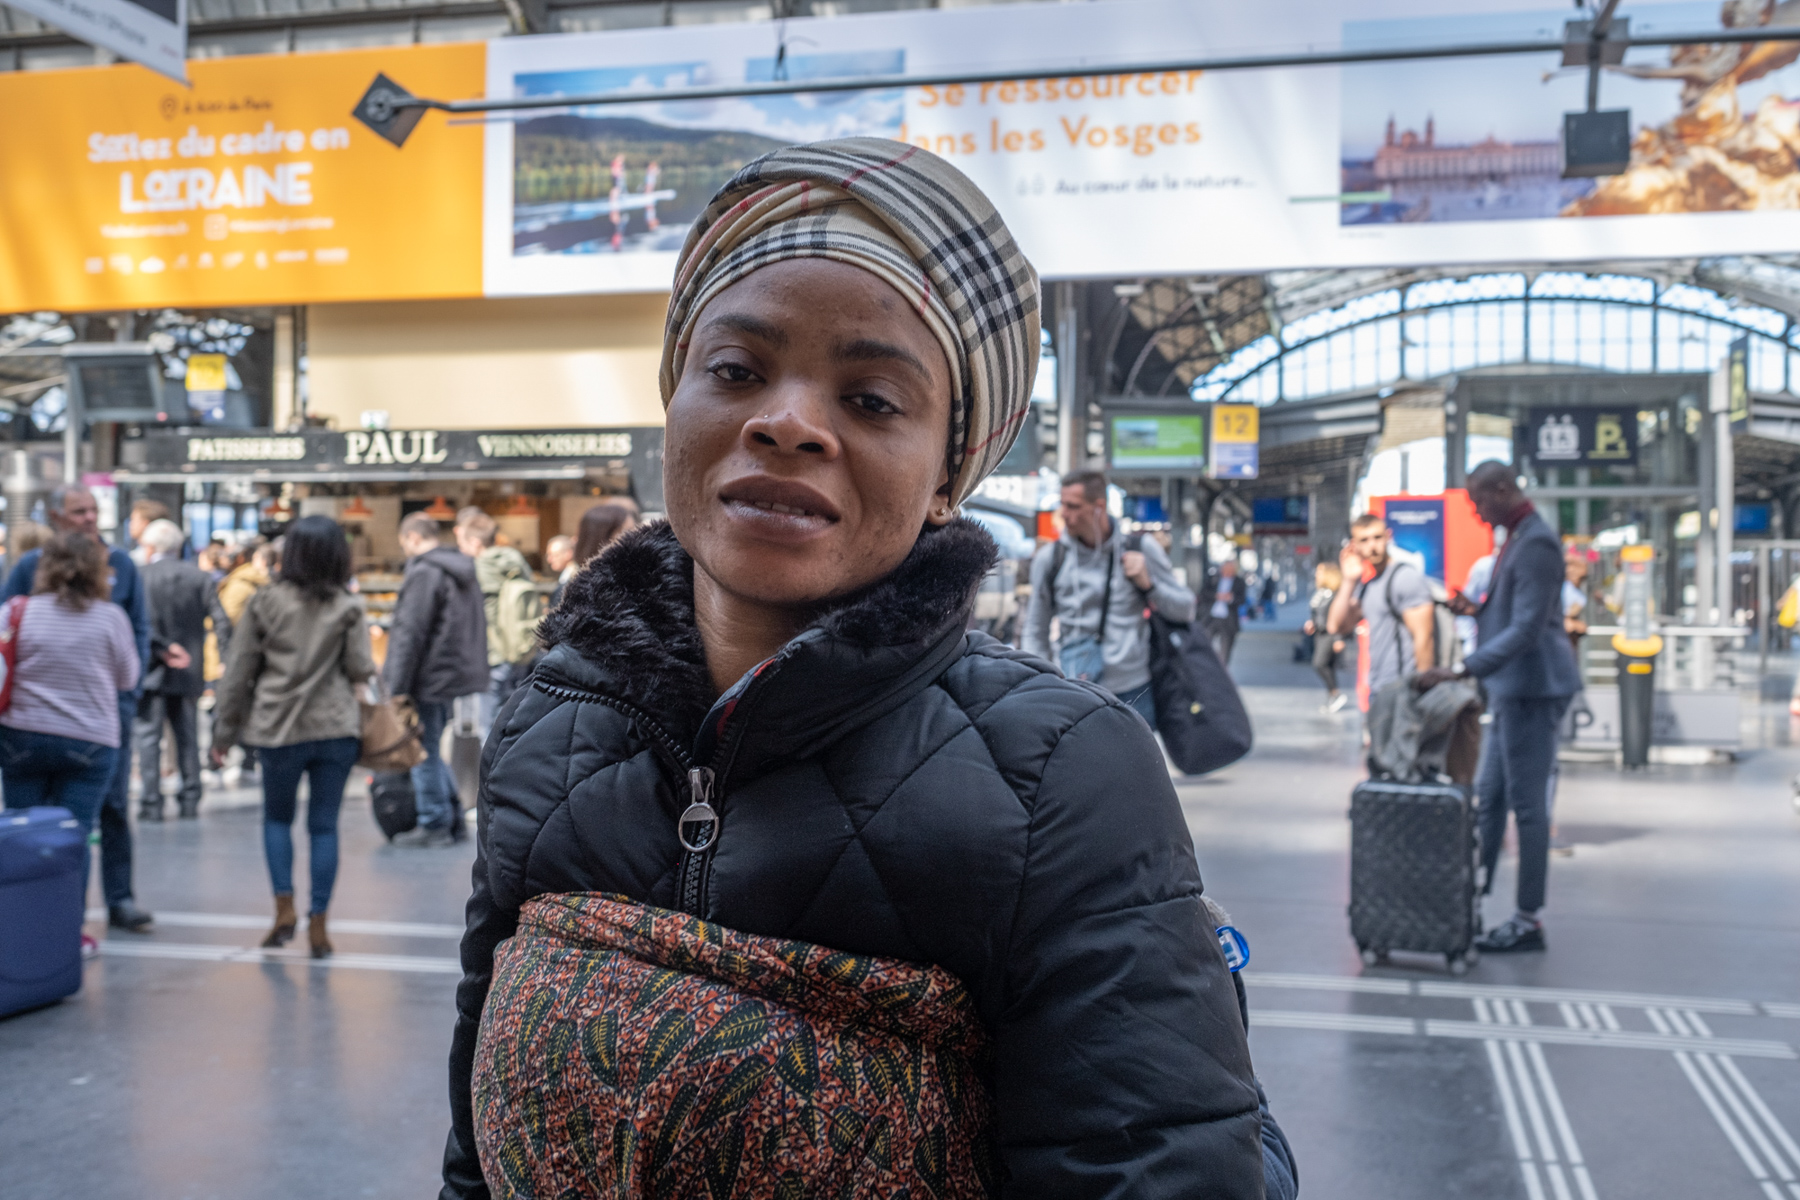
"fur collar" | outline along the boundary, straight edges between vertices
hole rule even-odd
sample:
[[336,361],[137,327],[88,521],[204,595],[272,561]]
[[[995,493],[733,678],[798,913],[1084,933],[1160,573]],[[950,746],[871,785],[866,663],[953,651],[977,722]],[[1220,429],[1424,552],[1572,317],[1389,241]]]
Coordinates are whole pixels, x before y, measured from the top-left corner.
[[[666,522],[657,522],[621,538],[567,584],[560,606],[545,618],[538,636],[551,651],[543,666],[551,674],[569,676],[577,666],[566,661],[568,651],[582,658],[580,675],[596,669],[608,691],[641,706],[684,735],[698,728],[715,698],[693,607],[693,563]],[[811,626],[828,643],[864,651],[901,651],[934,643],[950,630],[964,628],[977,586],[996,558],[994,541],[978,524],[961,518],[941,528],[929,527],[899,567],[864,590],[830,605]]]

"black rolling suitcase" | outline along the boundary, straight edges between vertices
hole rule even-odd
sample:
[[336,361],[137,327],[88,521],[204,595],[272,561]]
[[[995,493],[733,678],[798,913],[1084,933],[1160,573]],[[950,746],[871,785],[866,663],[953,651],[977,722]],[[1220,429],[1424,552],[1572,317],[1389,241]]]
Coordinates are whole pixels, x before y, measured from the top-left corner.
[[377,824],[384,836],[390,841],[399,834],[414,829],[417,825],[416,797],[409,770],[386,772],[375,772],[370,775],[369,786],[372,813]]
[[1477,841],[1474,804],[1468,786],[1454,783],[1405,783],[1388,780],[1368,780],[1354,788],[1350,814],[1352,831],[1349,917],[1352,935],[1366,963],[1380,962],[1393,950],[1443,954],[1453,974],[1463,974],[1479,955],[1473,944],[1480,931]]

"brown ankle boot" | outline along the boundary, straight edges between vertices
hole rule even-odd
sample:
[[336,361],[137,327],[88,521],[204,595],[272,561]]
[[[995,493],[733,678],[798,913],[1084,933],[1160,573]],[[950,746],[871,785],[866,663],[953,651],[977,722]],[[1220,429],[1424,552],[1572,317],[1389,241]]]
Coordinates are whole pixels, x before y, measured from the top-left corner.
[[332,954],[333,948],[327,936],[327,918],[325,912],[316,912],[309,915],[308,930],[311,956],[316,959],[324,958]]
[[278,894],[275,896],[276,912],[273,928],[261,943],[262,948],[278,948],[283,946],[295,936],[297,924],[297,917],[292,894]]

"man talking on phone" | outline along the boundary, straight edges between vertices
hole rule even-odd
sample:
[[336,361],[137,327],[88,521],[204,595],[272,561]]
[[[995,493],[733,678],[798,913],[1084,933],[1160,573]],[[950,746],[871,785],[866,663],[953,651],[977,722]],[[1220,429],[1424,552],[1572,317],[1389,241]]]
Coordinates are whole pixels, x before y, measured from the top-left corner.
[[1545,901],[1549,846],[1548,787],[1557,747],[1557,727],[1579,685],[1579,674],[1567,634],[1560,598],[1564,581],[1563,552],[1558,538],[1521,491],[1512,467],[1492,461],[1481,464],[1468,477],[1468,493],[1482,521],[1508,533],[1494,564],[1486,598],[1479,606],[1462,593],[1451,597],[1455,613],[1475,616],[1480,631],[1475,651],[1456,666],[1425,670],[1413,683],[1422,691],[1448,679],[1469,676],[1483,681],[1494,721],[1478,784],[1481,855],[1487,885],[1490,889],[1510,809],[1517,827],[1520,861],[1515,914],[1476,943],[1484,953],[1543,950],[1546,944],[1539,913]]
[[1434,601],[1428,580],[1416,566],[1394,559],[1391,554],[1391,532],[1382,517],[1366,513],[1351,524],[1351,542],[1339,555],[1344,580],[1328,611],[1328,634],[1349,639],[1360,620],[1369,621],[1368,653],[1369,657],[1368,686],[1370,696],[1395,680],[1429,669],[1436,660]]

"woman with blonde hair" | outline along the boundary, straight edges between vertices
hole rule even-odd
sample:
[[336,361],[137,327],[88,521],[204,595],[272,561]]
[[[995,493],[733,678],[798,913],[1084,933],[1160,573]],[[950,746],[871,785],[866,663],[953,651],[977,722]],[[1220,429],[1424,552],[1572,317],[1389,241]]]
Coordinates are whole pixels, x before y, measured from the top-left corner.
[[1315,590],[1309,602],[1311,614],[1303,630],[1314,639],[1312,665],[1327,691],[1327,701],[1321,708],[1321,712],[1336,713],[1347,704],[1347,696],[1338,687],[1337,674],[1340,657],[1346,648],[1345,640],[1329,632],[1329,612],[1334,597],[1344,584],[1343,572],[1335,562],[1322,561],[1315,568]]
[[1234,986],[1205,906],[1192,841],[1160,750],[1144,720],[1109,694],[967,627],[976,591],[997,553],[992,538],[957,509],[1006,454],[1026,418],[1040,348],[1038,279],[987,198],[944,159],[873,137],[788,147],[751,163],[721,189],[691,229],[676,268],[662,358],[667,519],[626,534],[578,575],[540,632],[549,649],[498,718],[484,750],[477,846],[454,1033],[444,1197],[840,1196],[1263,1197],[1259,1103]]

